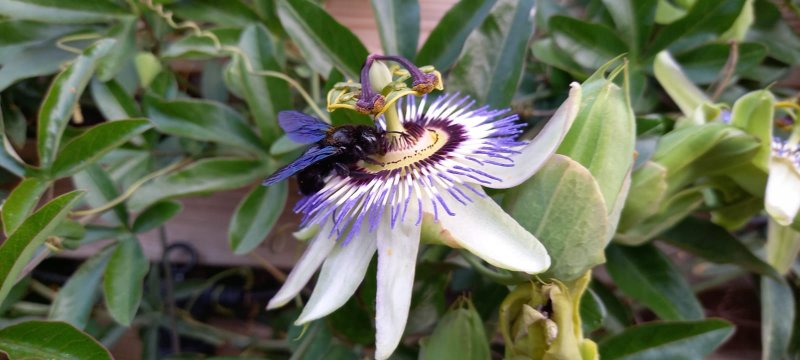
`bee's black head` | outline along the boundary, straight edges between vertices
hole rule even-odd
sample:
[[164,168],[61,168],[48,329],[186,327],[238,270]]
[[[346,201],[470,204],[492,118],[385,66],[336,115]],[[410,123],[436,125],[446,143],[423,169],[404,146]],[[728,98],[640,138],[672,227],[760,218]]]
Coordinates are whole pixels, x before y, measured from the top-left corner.
[[383,139],[383,133],[374,127],[368,126],[360,126],[356,136],[356,143],[363,149],[366,154],[376,154],[383,153],[384,142]]

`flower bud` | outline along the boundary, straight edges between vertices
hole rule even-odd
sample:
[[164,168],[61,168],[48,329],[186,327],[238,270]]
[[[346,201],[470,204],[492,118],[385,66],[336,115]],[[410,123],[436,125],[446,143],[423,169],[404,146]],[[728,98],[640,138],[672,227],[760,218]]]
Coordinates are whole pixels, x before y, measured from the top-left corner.
[[500,328],[506,343],[506,358],[557,359],[576,359],[589,360],[598,358],[596,344],[582,336],[580,313],[576,310],[580,308],[580,300],[587,287],[591,274],[587,272],[581,278],[565,283],[557,281],[546,284],[529,284],[521,285],[510,294],[503,302],[500,309]]
[[488,340],[484,328],[482,320],[469,299],[460,299],[456,304],[438,323],[431,336],[423,340],[420,359],[487,359],[491,358]]

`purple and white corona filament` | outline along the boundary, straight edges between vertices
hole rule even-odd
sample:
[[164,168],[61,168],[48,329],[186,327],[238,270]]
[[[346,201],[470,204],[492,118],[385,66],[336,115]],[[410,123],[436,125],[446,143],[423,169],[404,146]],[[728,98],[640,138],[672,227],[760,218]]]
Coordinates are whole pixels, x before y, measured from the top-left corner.
[[[389,216],[392,229],[399,221],[411,216],[414,224],[421,224],[423,208],[431,210],[435,222],[442,216],[456,216],[452,204],[468,205],[476,197],[485,197],[475,184],[487,186],[503,181],[492,173],[496,168],[512,167],[516,165],[513,158],[526,143],[515,140],[525,125],[520,123],[516,114],[511,114],[506,110],[493,110],[486,107],[475,108],[467,96],[445,95],[428,104],[426,96],[417,104],[411,95],[395,104],[406,133],[402,136],[390,137],[386,155],[379,159],[384,165],[371,164],[361,161],[349,177],[330,176],[323,189],[299,202],[294,210],[304,214],[302,226],[317,224],[322,225],[330,219],[334,219],[330,235],[343,235],[343,243],[347,244],[362,226],[369,226],[370,233],[376,229],[382,216]],[[417,213],[410,214],[408,210],[411,201],[416,202]],[[379,118],[380,125],[385,131],[385,120]]]

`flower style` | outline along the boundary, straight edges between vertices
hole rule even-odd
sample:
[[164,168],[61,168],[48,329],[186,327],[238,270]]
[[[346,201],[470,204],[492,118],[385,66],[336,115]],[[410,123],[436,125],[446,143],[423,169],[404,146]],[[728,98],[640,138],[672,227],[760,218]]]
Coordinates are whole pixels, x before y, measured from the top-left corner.
[[796,217],[800,208],[800,162],[800,147],[795,140],[784,141],[775,137],[772,143],[772,154],[769,165],[769,174],[765,197],[765,207],[767,211],[778,224],[785,226],[791,225]]
[[[441,234],[449,245],[466,249],[498,267],[533,274],[545,271],[550,266],[550,259],[541,243],[507,214],[483,191],[481,187],[506,188],[520,184],[538,170],[555,151],[575,118],[580,103],[581,87],[573,83],[569,97],[531,142],[517,140],[524,125],[509,111],[478,107],[467,96],[445,95],[433,100],[424,95],[419,102],[411,95],[395,102],[375,121],[378,127],[388,131],[387,151],[372,162],[359,161],[346,177],[333,173],[327,177],[323,189],[298,201],[295,211],[303,214],[302,225],[320,228],[280,290],[269,302],[268,309],[283,306],[299,293],[321,265],[321,271],[312,294],[296,323],[301,324],[323,317],[339,308],[354,294],[364,277],[372,256],[378,252],[376,315],[376,359],[387,359],[399,344],[408,317],[422,222],[432,222],[441,227]],[[391,130],[401,128],[401,135]]]

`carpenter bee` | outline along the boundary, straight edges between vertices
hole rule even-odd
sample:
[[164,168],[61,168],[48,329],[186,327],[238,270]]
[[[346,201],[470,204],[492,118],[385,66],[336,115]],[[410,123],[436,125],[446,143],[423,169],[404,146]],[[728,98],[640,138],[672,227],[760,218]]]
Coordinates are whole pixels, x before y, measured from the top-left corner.
[[278,114],[278,122],[290,140],[303,144],[313,144],[298,158],[266,178],[262,184],[268,186],[296,174],[301,194],[310,195],[322,189],[325,177],[333,171],[342,176],[350,175],[351,167],[360,160],[374,164],[381,164],[369,156],[376,155],[382,155],[386,153],[385,132],[373,126],[359,125],[345,125],[335,127],[316,118],[296,111],[283,111]]

